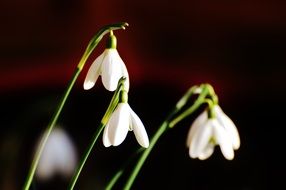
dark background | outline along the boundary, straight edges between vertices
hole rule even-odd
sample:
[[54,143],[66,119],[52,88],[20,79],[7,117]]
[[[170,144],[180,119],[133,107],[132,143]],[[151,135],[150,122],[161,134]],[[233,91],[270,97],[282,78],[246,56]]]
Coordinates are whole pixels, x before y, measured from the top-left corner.
[[[131,83],[129,102],[131,106],[143,121],[150,137],[153,134],[175,103],[190,86],[204,82],[212,83],[220,99],[220,105],[236,124],[240,133],[242,144],[233,161],[225,161],[218,147],[212,157],[205,161],[194,160],[189,157],[185,142],[192,117],[162,137],[145,164],[132,189],[239,189],[243,190],[262,189],[276,189],[285,179],[284,158],[283,154],[285,149],[284,116],[286,86],[285,63],[286,2],[280,1],[226,1],[222,0],[184,1],[159,0],[155,1],[136,1],[126,0],[121,2],[82,0],[41,0],[13,1],[4,0],[0,2],[0,102],[1,135],[0,140],[0,189],[21,189],[28,171],[36,141],[47,125],[90,38],[104,25],[116,22],[126,21],[130,25],[126,31],[117,31],[118,50],[129,71]],[[104,40],[93,53],[74,88],[58,122],[70,135],[77,147],[79,155],[83,154],[107,106],[112,94],[104,90],[100,81],[91,91],[84,91],[82,87],[83,80],[90,64],[104,50]],[[80,178],[76,189],[102,189],[110,177],[139,146],[131,132],[120,147],[104,148],[100,140],[97,144]],[[66,189],[69,180],[59,176],[47,182],[34,181],[33,189]]]

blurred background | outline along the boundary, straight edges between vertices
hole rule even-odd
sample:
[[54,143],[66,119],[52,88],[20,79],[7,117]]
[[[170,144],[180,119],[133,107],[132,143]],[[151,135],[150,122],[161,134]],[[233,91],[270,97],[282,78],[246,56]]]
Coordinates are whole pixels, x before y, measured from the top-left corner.
[[[133,187],[137,190],[146,189],[238,189],[242,190],[263,189],[274,189],[283,183],[285,177],[284,150],[285,146],[283,128],[286,87],[285,83],[286,39],[286,3],[282,1],[229,1],[219,0],[187,1],[151,0],[139,1],[124,0],[120,2],[97,0],[44,0],[40,1],[32,0],[0,0],[0,117],[1,121],[0,152],[0,189],[10,190],[21,189],[28,172],[36,144],[47,125],[89,40],[104,25],[117,22],[126,21],[130,26],[124,31],[115,31],[118,41],[118,50],[129,71],[131,86],[129,94],[129,103],[143,121],[150,137],[154,133],[176,102],[190,86],[205,82],[212,83],[220,99],[220,105],[236,124],[240,133],[242,144],[233,161],[225,160],[217,147],[212,157],[205,161],[194,160],[189,157],[185,143],[189,127],[194,118],[190,118],[163,136],[146,162]],[[84,91],[82,86],[87,70],[92,62],[104,49],[104,39],[90,57],[73,90],[58,122],[72,141],[79,159],[83,154],[107,107],[112,94],[104,90],[100,80],[91,91]],[[139,146],[131,132],[123,144],[118,147],[104,148],[100,139],[88,161],[78,182],[76,189],[103,189],[112,175]],[[48,180],[35,179],[31,189],[66,189],[70,176],[55,175]],[[118,186],[124,183],[124,176]]]

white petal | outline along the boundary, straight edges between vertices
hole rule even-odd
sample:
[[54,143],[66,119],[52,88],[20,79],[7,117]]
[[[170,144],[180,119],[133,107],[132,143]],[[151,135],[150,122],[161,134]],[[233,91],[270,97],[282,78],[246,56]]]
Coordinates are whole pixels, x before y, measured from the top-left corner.
[[212,143],[208,143],[206,147],[204,149],[200,154],[198,157],[200,160],[204,160],[210,157],[214,151],[214,146],[216,146]]
[[108,130],[108,138],[113,146],[117,146],[123,142],[127,135],[129,127],[129,120],[130,116],[129,109],[129,105],[126,103],[119,103],[117,107],[110,117],[110,119],[107,124]]
[[97,57],[90,67],[87,73],[84,83],[84,89],[87,90],[93,87],[97,80],[101,72],[101,68],[100,67],[106,53],[105,51],[98,57]]
[[103,136],[103,144],[106,148],[107,147],[111,146],[111,143],[108,137],[109,125],[106,125],[104,129]]
[[226,159],[231,160],[234,158],[234,153],[232,145],[232,142],[228,134],[223,126],[221,126],[217,121],[213,123],[214,135],[214,137],[217,142],[220,146],[220,148],[222,153]]
[[203,131],[202,130],[201,134],[199,134],[198,133],[199,137],[197,140],[197,145],[196,143],[197,149],[197,155],[198,157],[203,154],[206,152],[204,152],[206,148],[210,142],[211,139],[213,135],[212,121],[214,120],[208,120]]
[[101,68],[102,66],[102,81],[104,86],[107,90],[112,91],[116,90],[118,83],[119,79],[122,77],[122,73],[121,64],[122,61],[116,49],[108,49],[104,50],[107,51],[106,57],[104,59]]
[[209,120],[204,124],[199,127],[199,128],[196,132],[191,140],[189,153],[192,158],[195,158],[199,156],[204,148],[205,148],[210,139],[212,135],[212,129],[210,124],[211,124],[210,120]]
[[232,141],[233,148],[236,150],[240,147],[240,139],[238,131],[235,125],[231,119],[225,114],[219,106],[215,106],[215,110],[217,117],[218,121],[226,130],[230,137]]
[[149,144],[149,141],[147,133],[144,126],[142,122],[135,112],[130,108],[131,126],[131,127],[133,130],[136,138],[138,142],[142,147],[147,148],[148,148]]
[[207,111],[203,111],[194,121],[191,126],[189,131],[186,144],[187,144],[187,147],[190,147],[191,141],[194,135],[199,128],[207,121],[208,117]]

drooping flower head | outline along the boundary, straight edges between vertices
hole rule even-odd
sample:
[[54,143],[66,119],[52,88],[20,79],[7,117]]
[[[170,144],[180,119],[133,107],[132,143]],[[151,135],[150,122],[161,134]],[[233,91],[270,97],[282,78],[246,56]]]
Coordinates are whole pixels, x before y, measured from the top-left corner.
[[110,35],[107,44],[107,46],[103,53],[98,57],[95,60],[92,64],[87,73],[84,83],[84,89],[87,90],[92,88],[95,84],[100,74],[102,78],[102,82],[105,88],[110,91],[115,91],[117,87],[118,82],[121,77],[126,77],[126,82],[125,87],[128,92],[129,88],[129,77],[128,72],[125,65],[123,61],[119,55],[117,49],[116,50],[117,41],[115,36],[111,30]]
[[211,118],[207,109],[197,117],[191,126],[188,136],[187,141],[187,145],[189,148],[189,153],[190,157],[194,158],[198,158],[202,160],[206,159],[212,155],[215,146],[219,145],[223,155],[226,159],[231,160],[234,158],[234,150],[238,149],[240,145],[240,138],[236,127],[232,121],[222,110],[219,105],[215,105],[212,109],[214,115]]
[[120,95],[120,100],[117,106],[106,125],[103,135],[103,143],[105,147],[108,147],[112,145],[114,146],[118,146],[119,145],[123,142],[127,135],[128,131],[133,131],[138,142],[141,146],[147,148],[149,145],[149,140],[144,126],[142,122],[135,112],[132,110],[127,101],[128,98],[127,91],[123,90]]

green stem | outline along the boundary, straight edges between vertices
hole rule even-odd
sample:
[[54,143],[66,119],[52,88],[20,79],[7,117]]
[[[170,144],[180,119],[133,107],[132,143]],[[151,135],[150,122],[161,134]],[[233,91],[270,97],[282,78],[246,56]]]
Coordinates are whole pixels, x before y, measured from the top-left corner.
[[125,29],[125,27],[129,25],[128,24],[124,22],[122,23],[118,23],[105,26],[101,29],[99,31],[91,40],[88,45],[82,57],[79,62],[70,82],[64,94],[60,103],[51,120],[42,139],[39,147],[34,157],[27,177],[23,188],[25,190],[29,190],[36,170],[42,153],[46,143],[52,131],[63,108],[73,86],[85,64],[87,59],[94,49],[98,44],[105,34],[109,32],[110,30]]
[[71,190],[73,189],[82,170],[92,150],[100,134],[104,128],[105,125],[102,123],[101,122],[95,133],[93,137],[92,143],[91,143],[86,152],[85,155],[81,161],[79,166],[76,171],[74,177],[73,175],[72,181],[69,188]]
[[118,180],[122,175],[124,172],[124,171],[130,162],[140,153],[144,150],[146,149],[142,147],[140,148],[129,157],[125,163],[116,173],[111,179],[107,185],[105,189],[106,190],[111,190]]
[[78,68],[77,68],[73,75],[73,76],[64,94],[64,95],[51,120],[42,139],[38,149],[32,162],[31,168],[30,169],[23,189],[25,190],[29,190],[30,187],[39,161],[44,148],[47,141],[51,133],[51,132],[55,126],[57,120],[62,110],[67,99],[74,84],[80,73],[80,69]]
[[78,68],[82,69],[83,68],[85,63],[87,59],[94,49],[98,44],[101,40],[104,35],[109,32],[113,30],[124,29],[125,29],[126,26],[128,26],[128,23],[124,22],[120,22],[122,23],[119,23],[107,25],[100,29],[96,35],[91,39],[78,65]]
[[180,121],[188,116],[198,109],[200,105],[204,102],[205,97],[207,96],[209,92],[208,87],[205,87],[205,85],[201,85],[202,89],[202,92],[197,99],[193,105],[184,112],[177,117],[171,121],[171,120],[175,114],[179,112],[184,106],[187,102],[189,98],[193,95],[194,92],[197,87],[195,86],[187,91],[187,92],[177,103],[175,108],[159,128],[151,140],[150,143],[149,147],[145,150],[139,159],[132,172],[130,176],[123,189],[125,190],[129,190],[134,182],[134,181],[143,165],[145,161],[149,155],[151,151],[161,136],[167,129],[171,128]]
[[171,121],[169,127],[172,128],[179,122],[183,120],[183,119],[187,117],[191,114],[197,109],[201,106],[200,105],[204,103],[205,101],[206,96],[209,94],[209,91],[207,87],[203,87],[202,90],[202,92],[192,106],[190,107],[174,119]]
[[193,86],[190,88],[189,89],[177,103],[176,106],[177,110],[179,110],[183,108],[189,100],[196,90],[200,88],[201,87],[195,86]]
[[120,92],[123,88],[124,90],[124,84],[126,80],[126,77],[121,77],[118,83],[118,85],[116,91],[115,91],[113,96],[110,102],[106,112],[105,113],[101,121],[102,123],[106,124],[108,121],[110,116],[113,112],[117,105],[119,101],[119,98]]
[[124,172],[125,168],[120,168],[122,169],[118,170],[116,174],[115,174],[107,185],[105,189],[106,190],[111,190],[118,180],[122,175]]
[[134,168],[130,176],[123,189],[125,190],[129,190],[134,182],[134,181],[138,174],[144,163],[154,146],[166,129],[168,129],[168,125],[170,120],[179,110],[177,106],[173,109],[173,110],[161,125],[157,131],[152,138],[150,142],[149,146],[142,154]]
[[170,122],[170,123],[169,127],[172,128],[178,123],[188,116],[192,113],[197,109],[199,108],[202,103],[205,103],[202,101],[196,101],[191,107],[180,115]]
[[[165,123],[167,125],[168,121],[185,105],[187,101],[193,94],[197,86],[192,86],[194,87],[190,88],[178,102],[172,113],[170,114],[162,125],[152,139],[149,146],[145,151],[144,154],[145,154],[144,158],[141,157],[139,161],[138,160],[139,165],[137,164],[132,173],[125,187],[125,189],[129,189],[138,174],[148,155],[150,154],[151,150],[162,134],[166,129]],[[134,153],[132,157],[127,160],[126,162],[117,172],[112,178],[107,185],[105,189],[106,190],[111,190],[115,184],[122,175],[129,162],[133,159],[133,157],[145,149],[141,148],[139,150]],[[149,151],[147,150],[150,149]]]
[[99,136],[107,123],[112,112],[113,112],[117,105],[119,100],[119,95],[122,88],[124,88],[124,83],[126,79],[127,78],[123,77],[119,80],[118,85],[118,86],[104,115],[99,126],[96,131],[88,148],[76,171],[73,177],[69,187],[70,190],[74,189],[74,187],[83,168],[94,146]]
[[159,128],[151,140],[150,143],[149,147],[146,149],[145,150],[139,159],[128,180],[123,189],[125,190],[129,190],[131,187],[134,181],[138,174],[144,163],[154,146],[157,142],[161,136],[165,131],[167,128],[168,130],[168,122],[165,121]]

